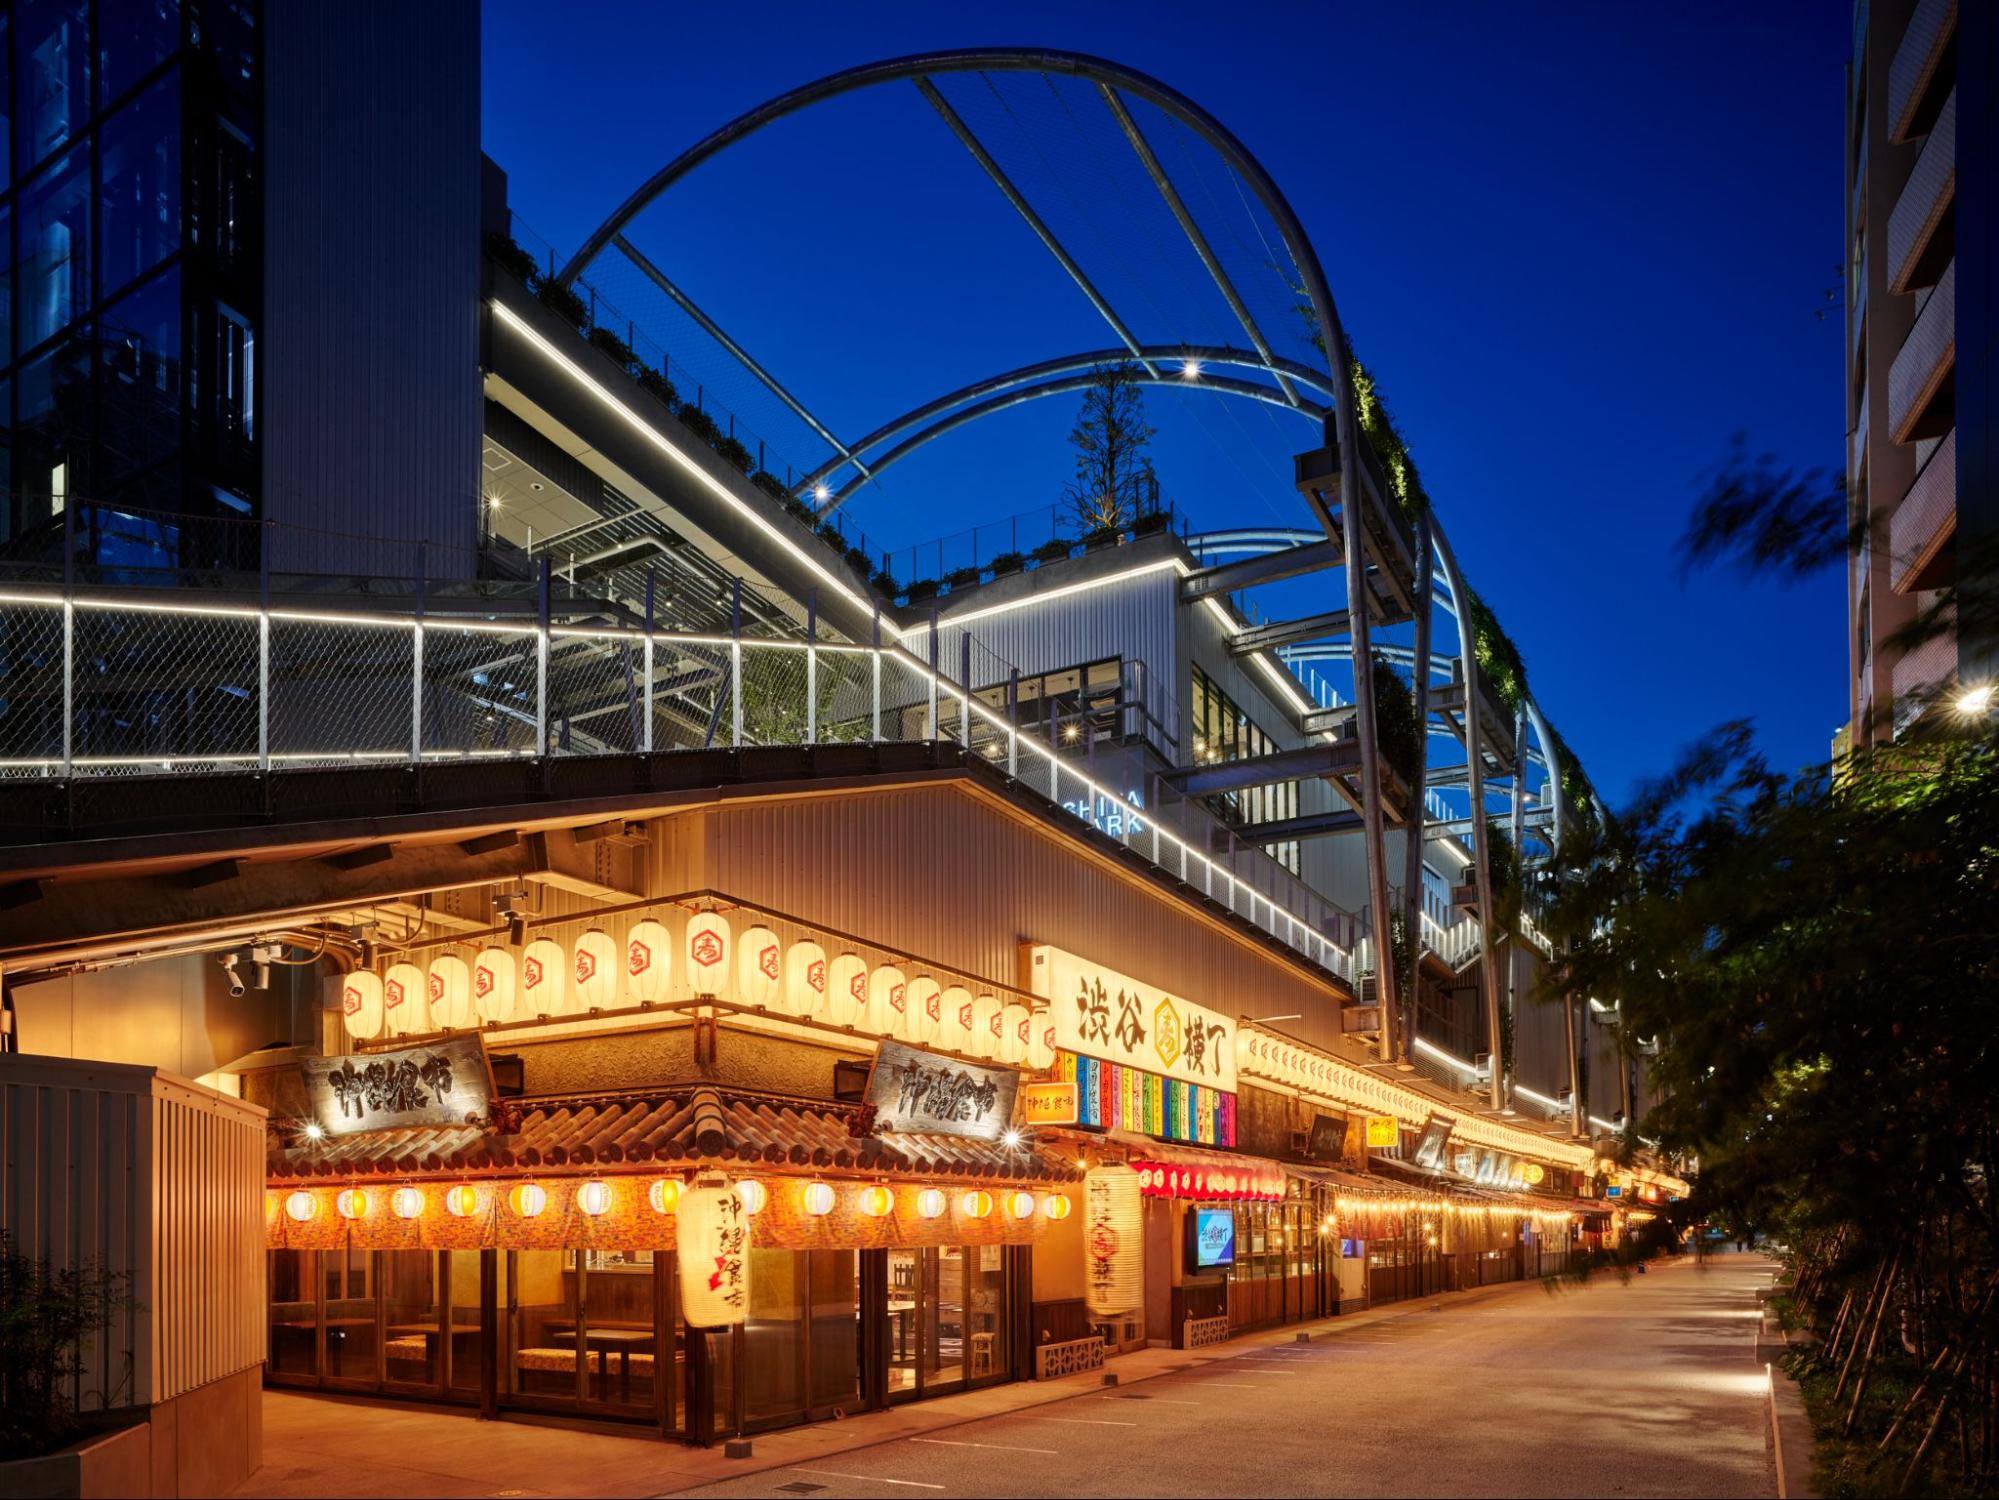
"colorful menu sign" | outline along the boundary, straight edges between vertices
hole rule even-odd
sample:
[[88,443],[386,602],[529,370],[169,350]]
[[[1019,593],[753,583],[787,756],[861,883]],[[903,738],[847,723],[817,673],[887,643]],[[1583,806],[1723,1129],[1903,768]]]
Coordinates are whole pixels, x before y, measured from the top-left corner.
[[1056,1067],[1058,1079],[1075,1084],[1078,1097],[1076,1124],[1109,1130],[1122,1129],[1177,1141],[1231,1147],[1236,1144],[1236,1099],[1233,1094],[1207,1089],[1066,1052],[1058,1052]]
[[1028,950],[1029,986],[1034,994],[1047,1000],[1055,1022],[1055,1046],[1061,1050],[1209,1091],[1233,1095],[1236,1090],[1235,1022],[1220,1014],[1049,945],[1033,945]]

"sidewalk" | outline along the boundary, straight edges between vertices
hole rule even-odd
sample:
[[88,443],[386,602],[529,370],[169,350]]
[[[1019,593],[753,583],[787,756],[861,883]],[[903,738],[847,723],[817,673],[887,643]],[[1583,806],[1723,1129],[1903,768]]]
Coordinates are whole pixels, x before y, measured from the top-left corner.
[[[756,1436],[753,1458],[728,1460],[721,1447],[698,1449],[602,1424],[516,1420],[483,1423],[466,1414],[379,1400],[268,1390],[264,1400],[264,1465],[235,1494],[241,1497],[398,1496],[644,1496],[671,1492],[779,1468],[817,1465],[844,1452],[1101,1392],[1103,1376],[1095,1372],[1052,1380],[1019,1382]],[[1295,1341],[1300,1334],[1328,1340],[1399,1318],[1447,1313],[1502,1298],[1544,1294],[1540,1281],[1523,1281],[1395,1303],[1378,1309],[1245,1335],[1204,1350],[1145,1349],[1117,1357],[1106,1370],[1124,1386]]]

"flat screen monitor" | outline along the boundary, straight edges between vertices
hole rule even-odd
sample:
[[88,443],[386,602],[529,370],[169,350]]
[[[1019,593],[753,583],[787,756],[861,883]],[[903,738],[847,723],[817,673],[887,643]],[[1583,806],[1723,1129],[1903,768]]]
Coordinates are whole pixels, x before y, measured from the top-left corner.
[[1235,1257],[1235,1221],[1233,1209],[1199,1207],[1189,1210],[1190,1260],[1191,1268],[1198,1271],[1232,1267]]

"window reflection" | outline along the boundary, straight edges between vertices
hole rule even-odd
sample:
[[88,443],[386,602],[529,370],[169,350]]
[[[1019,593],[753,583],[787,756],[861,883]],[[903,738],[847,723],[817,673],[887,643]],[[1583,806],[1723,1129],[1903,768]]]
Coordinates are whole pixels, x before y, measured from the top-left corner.
[[99,136],[102,188],[99,228],[99,285],[101,294],[112,294],[159,264],[178,247],[180,236],[180,188],[179,74],[174,72],[157,82],[104,123]]
[[65,154],[22,187],[16,201],[18,244],[16,350],[24,351],[37,346],[60,331],[87,306],[89,299],[89,164],[87,147]]
[[88,50],[84,0],[19,0],[14,9],[14,70],[19,121],[15,137],[17,174],[23,173],[67,141],[88,114]]

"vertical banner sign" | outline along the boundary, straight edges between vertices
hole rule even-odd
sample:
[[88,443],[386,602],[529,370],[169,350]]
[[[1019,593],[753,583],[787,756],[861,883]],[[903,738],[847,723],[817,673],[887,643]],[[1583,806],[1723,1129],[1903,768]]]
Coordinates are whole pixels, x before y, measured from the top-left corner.
[[1087,1308],[1094,1316],[1111,1317],[1139,1308],[1143,1300],[1142,1193],[1138,1174],[1126,1166],[1100,1166],[1087,1173],[1084,1186],[1084,1234]]
[[745,1322],[750,1287],[749,1234],[751,1220],[739,1195],[730,1187],[693,1187],[682,1192],[677,1210],[678,1267],[684,1319],[689,1328],[719,1328]]

